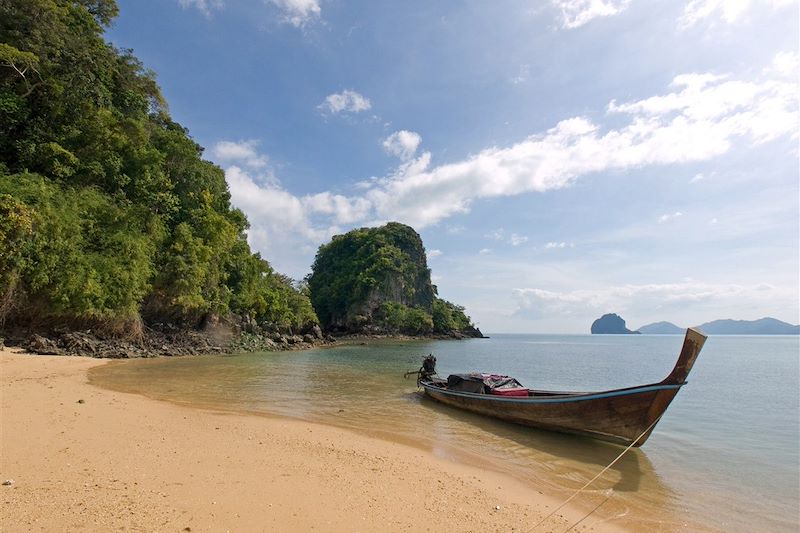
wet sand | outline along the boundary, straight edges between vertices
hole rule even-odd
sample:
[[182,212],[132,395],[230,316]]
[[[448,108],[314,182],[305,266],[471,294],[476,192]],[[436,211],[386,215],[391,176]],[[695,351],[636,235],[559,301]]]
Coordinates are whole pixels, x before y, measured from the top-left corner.
[[[586,514],[587,510],[570,506],[533,529],[560,501],[507,476],[434,456],[409,446],[353,433],[343,429],[280,418],[213,412],[97,388],[87,382],[87,370],[108,361],[94,359],[20,354],[6,348],[0,352],[0,478],[14,483],[0,488],[3,503],[0,518],[3,531],[107,531],[111,529],[145,531],[437,531],[565,531]],[[617,531],[618,526],[592,514],[571,531]]]

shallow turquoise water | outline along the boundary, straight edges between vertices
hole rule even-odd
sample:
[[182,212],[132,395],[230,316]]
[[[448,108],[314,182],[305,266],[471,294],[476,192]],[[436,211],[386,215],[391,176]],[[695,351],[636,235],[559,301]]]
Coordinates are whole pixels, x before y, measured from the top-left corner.
[[[406,442],[456,460],[482,464],[567,495],[597,473],[623,449],[589,439],[522,428],[442,406],[418,394],[414,381],[401,378],[404,371],[418,368],[423,354],[435,353],[440,375],[468,371],[490,371],[512,375],[531,388],[566,390],[601,390],[660,381],[672,369],[683,340],[681,336],[497,335],[491,338],[462,341],[392,341],[301,352],[131,361],[97,368],[92,381],[115,389],[137,392],[161,399],[213,408],[281,415],[340,426],[365,433]],[[716,337],[708,340],[688,380],[645,445],[629,454],[598,481],[585,499],[600,501],[609,487],[615,491],[605,513],[635,515],[637,527],[668,531],[702,528],[726,531],[796,531],[800,525],[800,340],[796,337]]]

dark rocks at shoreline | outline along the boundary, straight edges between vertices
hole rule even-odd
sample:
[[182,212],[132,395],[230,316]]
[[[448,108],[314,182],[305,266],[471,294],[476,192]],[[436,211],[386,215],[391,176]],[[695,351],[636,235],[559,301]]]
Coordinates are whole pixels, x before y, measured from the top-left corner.
[[473,338],[490,338],[482,334],[479,328],[472,326],[459,330],[453,330],[443,333],[411,334],[394,331],[390,331],[378,326],[371,325],[367,325],[359,328],[339,328],[334,330],[331,338],[342,339],[436,339],[444,340],[449,339],[461,340]]
[[42,355],[62,355],[62,351],[52,339],[35,334],[28,340],[28,344],[24,347],[29,351]]
[[321,330],[317,327],[310,332],[302,335],[297,334],[267,333],[243,333],[227,346],[227,351],[234,352],[284,351],[309,349],[314,347],[335,344],[335,338],[328,336],[324,336]]
[[245,324],[224,324],[215,321],[203,325],[201,330],[188,329],[166,324],[156,324],[151,327],[146,327],[140,336],[130,339],[103,336],[91,330],[73,330],[66,328],[55,328],[51,331],[17,331],[2,338],[6,346],[17,346],[35,354],[91,357],[96,358],[124,359],[252,352],[294,351],[364,340],[395,339],[409,340],[487,338],[476,328],[439,335],[412,336],[378,332],[339,333],[335,336],[325,333],[316,325],[301,333],[295,333],[265,324],[260,326],[252,322]]
[[225,348],[198,334],[190,334],[184,333],[169,335],[158,332],[148,332],[140,339],[133,340],[117,338],[102,338],[93,334],[91,330],[77,331],[36,333],[20,338],[6,338],[7,343],[21,347],[30,352],[41,355],[67,355],[100,358],[123,359],[181,355],[192,355],[224,352]]
[[242,333],[231,337],[228,342],[220,343],[216,338],[197,331],[174,328],[166,328],[170,331],[147,330],[139,339],[102,338],[94,334],[91,330],[79,331],[67,331],[41,332],[5,337],[5,345],[18,346],[32,353],[42,355],[65,355],[101,358],[122,359],[231,353],[242,352],[299,350],[333,343],[332,339],[324,337],[319,330],[319,336],[312,334],[298,335]]

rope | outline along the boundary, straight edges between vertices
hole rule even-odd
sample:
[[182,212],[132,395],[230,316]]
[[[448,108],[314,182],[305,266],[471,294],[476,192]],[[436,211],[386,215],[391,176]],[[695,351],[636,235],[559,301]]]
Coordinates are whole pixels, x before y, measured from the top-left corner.
[[610,499],[613,494],[613,489],[609,489],[607,492],[606,498],[588,513],[579,520],[571,525],[568,529],[563,532],[567,533],[570,531],[587,518],[603,505]]
[[663,413],[657,418],[627,447],[612,461],[594,477],[583,486],[576,491],[566,500],[557,507],[549,514],[532,527],[529,531],[533,531],[546,521],[570,502],[591,484],[599,478],[639,441],[645,434],[653,428],[663,415]]

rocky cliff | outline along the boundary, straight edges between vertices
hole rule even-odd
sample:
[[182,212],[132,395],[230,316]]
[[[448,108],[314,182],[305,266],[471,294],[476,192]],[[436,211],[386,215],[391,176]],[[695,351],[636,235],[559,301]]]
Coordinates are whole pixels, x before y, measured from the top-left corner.
[[319,248],[310,275],[307,279],[312,303],[324,330],[335,333],[398,333],[416,335],[438,334],[460,336],[481,336],[463,312],[463,308],[437,298],[435,288],[432,284],[424,247],[420,236],[409,226],[393,222],[379,228],[360,228],[338,236]]

